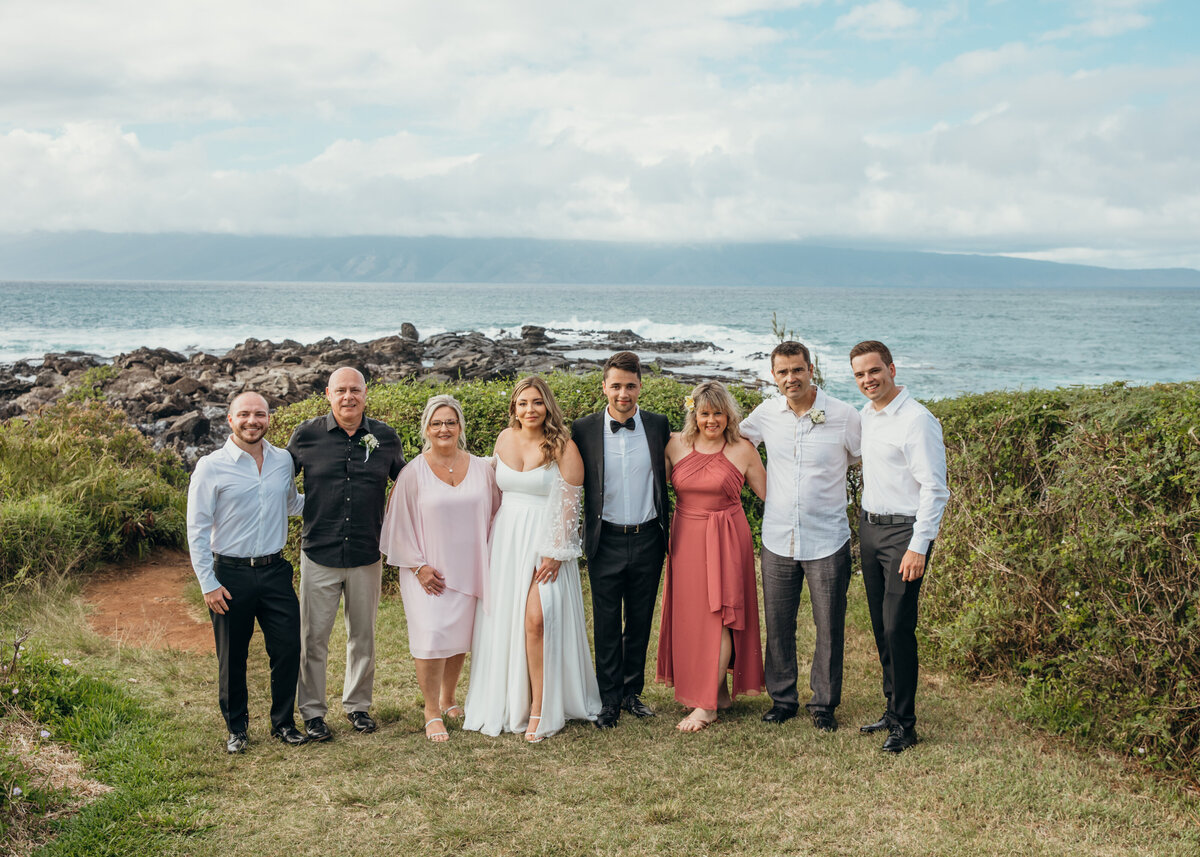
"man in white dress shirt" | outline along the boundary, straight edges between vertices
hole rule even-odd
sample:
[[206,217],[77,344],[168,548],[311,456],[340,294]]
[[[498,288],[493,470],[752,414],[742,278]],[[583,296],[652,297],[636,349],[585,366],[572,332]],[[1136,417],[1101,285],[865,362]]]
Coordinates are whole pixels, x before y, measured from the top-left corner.
[[187,530],[192,564],[210,611],[219,665],[219,705],[228,729],[227,752],[238,753],[246,748],[249,715],[246,670],[248,648],[256,619],[261,627],[270,664],[272,705],[270,713],[271,735],[287,745],[301,745],[309,739],[295,727],[294,707],[300,660],[300,615],[291,566],[281,555],[287,536],[287,517],[302,512],[304,500],[295,487],[292,456],[263,439],[269,422],[267,401],[255,392],[243,392],[232,401],[227,418],[233,432],[224,446],[200,459],[188,485]]
[[774,706],[761,718],[768,723],[784,723],[798,712],[796,622],[804,581],[808,580],[816,640],[810,673],[812,695],[807,707],[816,728],[831,733],[839,727],[834,713],[841,700],[846,606],[851,569],[846,480],[847,468],[858,461],[860,450],[860,416],[853,407],[832,397],[813,384],[813,369],[809,349],[797,341],[781,342],[770,355],[772,375],[782,396],[765,400],[740,424],[740,432],[754,443],[766,446],[768,487],[763,523],[761,560],[767,640],[765,666],[766,685]]
[[881,749],[898,754],[917,743],[915,701],[918,673],[916,629],[919,589],[948,498],[945,450],[940,422],[895,381],[895,366],[889,349],[879,341],[863,341],[850,350],[851,367],[858,387],[869,401],[862,408],[863,509],[859,533],[865,589],[881,667],[886,709],[880,720],[860,728],[861,733],[889,732]]

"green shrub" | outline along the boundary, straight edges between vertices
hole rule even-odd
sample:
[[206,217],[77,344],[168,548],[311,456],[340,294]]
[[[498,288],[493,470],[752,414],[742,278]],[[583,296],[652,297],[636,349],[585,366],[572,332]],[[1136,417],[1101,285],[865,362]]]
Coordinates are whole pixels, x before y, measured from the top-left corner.
[[75,507],[63,504],[50,495],[35,496],[0,500],[0,569],[6,579],[17,581],[51,568],[65,572],[78,567],[94,554],[94,535],[85,516]]
[[1200,507],[1195,493],[1200,482],[1200,383],[1131,388],[1116,383],[1102,388],[965,396],[930,406],[943,421],[953,495],[939,537],[935,571],[925,585],[925,630],[946,661],[974,675],[1010,674],[1024,679],[1029,713],[1063,732],[1095,739],[1164,768],[1200,771],[1200,564],[1197,553]]
[[126,423],[124,414],[99,402],[57,404],[32,421],[10,420],[0,425],[0,581],[15,581],[42,574],[60,573],[84,567],[94,560],[117,558],[131,552],[140,552],[155,544],[182,544],[184,540],[187,475],[174,453],[155,451],[147,439]]
[[66,402],[79,402],[104,399],[103,389],[107,382],[119,376],[121,371],[113,364],[106,364],[92,367],[85,371],[74,388],[65,393],[62,399]]

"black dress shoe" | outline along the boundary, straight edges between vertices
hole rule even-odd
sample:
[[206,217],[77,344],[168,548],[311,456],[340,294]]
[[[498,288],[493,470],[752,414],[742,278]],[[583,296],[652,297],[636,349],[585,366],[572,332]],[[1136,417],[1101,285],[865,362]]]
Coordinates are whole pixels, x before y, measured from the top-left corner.
[[761,718],[763,722],[780,724],[795,717],[797,713],[797,708],[786,705],[775,704]]
[[620,713],[620,708],[615,704],[605,704],[602,707],[595,722],[596,727],[602,729],[611,728],[615,727],[619,719]]
[[635,693],[625,697],[622,703],[621,707],[635,716],[641,718],[653,717],[656,714]]
[[289,724],[273,729],[271,733],[272,737],[287,745],[295,746],[307,743],[310,739],[306,734],[302,733],[292,724]]
[[865,734],[870,734],[881,731],[890,730],[893,724],[888,714],[885,712],[876,722],[864,725],[860,727],[859,732]]
[[824,711],[815,711],[811,714],[814,727],[823,732],[833,733],[837,731],[839,723],[832,712]]
[[895,723],[891,728],[889,735],[881,747],[884,751],[896,754],[903,752],[904,750],[917,744],[920,740],[914,728],[907,728]]
[[239,732],[230,732],[228,735],[226,748],[228,753],[233,754],[244,752],[248,742],[247,734],[244,730]]
[[309,739],[318,742],[327,741],[333,739],[333,734],[330,730],[322,717],[315,717],[305,721],[306,732]]
[[347,717],[352,724],[355,730],[364,734],[370,733],[375,731],[377,727],[376,723],[369,715],[366,711],[356,711],[348,714]]

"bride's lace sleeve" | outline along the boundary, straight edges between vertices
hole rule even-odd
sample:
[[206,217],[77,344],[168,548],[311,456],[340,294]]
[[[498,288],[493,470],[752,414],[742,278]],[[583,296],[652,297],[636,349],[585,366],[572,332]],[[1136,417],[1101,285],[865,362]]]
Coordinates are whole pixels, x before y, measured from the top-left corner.
[[576,558],[582,553],[582,541],[580,533],[582,486],[571,486],[556,471],[545,508],[545,525],[539,551],[540,556],[564,561]]

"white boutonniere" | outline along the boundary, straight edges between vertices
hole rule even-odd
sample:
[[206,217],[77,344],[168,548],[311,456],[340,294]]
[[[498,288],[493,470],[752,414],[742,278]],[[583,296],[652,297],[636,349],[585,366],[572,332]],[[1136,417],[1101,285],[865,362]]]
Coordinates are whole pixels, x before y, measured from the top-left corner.
[[366,452],[364,458],[364,462],[368,461],[370,454],[378,448],[379,444],[378,439],[372,434],[368,433],[359,440],[359,445],[365,448]]
[[826,415],[824,409],[818,409],[810,411],[810,416],[811,422],[814,426],[822,424],[826,422]]

